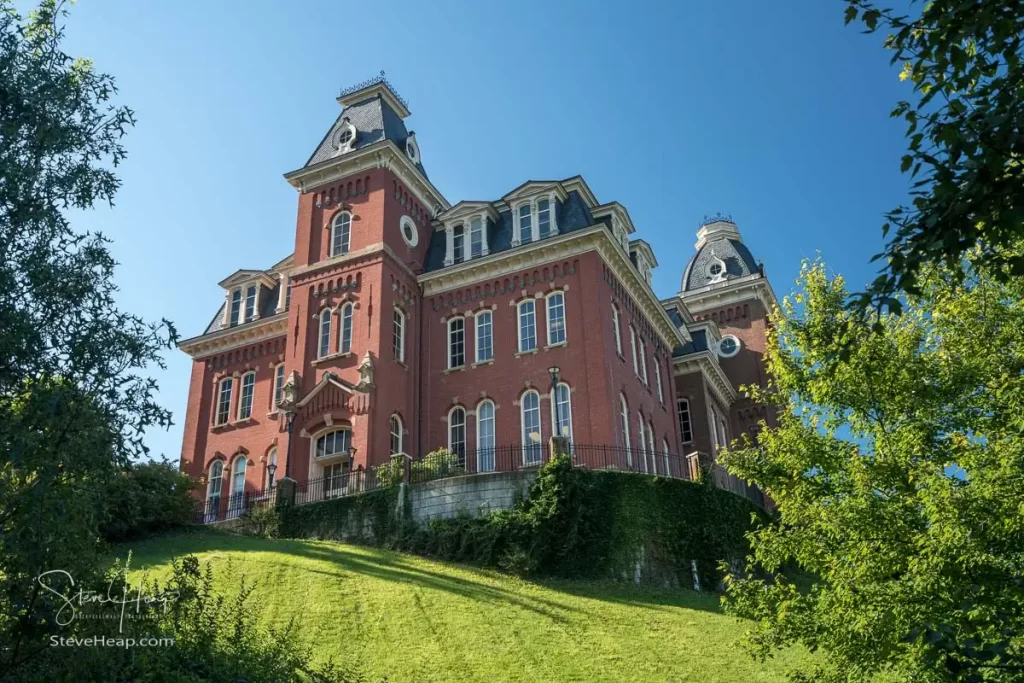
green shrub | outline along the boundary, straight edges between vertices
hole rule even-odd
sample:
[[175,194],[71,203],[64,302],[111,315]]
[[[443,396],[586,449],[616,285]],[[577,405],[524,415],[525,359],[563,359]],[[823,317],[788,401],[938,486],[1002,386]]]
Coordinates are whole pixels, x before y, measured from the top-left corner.
[[185,525],[190,522],[195,510],[195,500],[191,495],[194,485],[190,478],[168,462],[150,462],[131,464],[109,484],[103,495],[105,510],[100,532],[105,540],[115,542],[137,538],[157,532]]
[[268,538],[276,536],[279,530],[280,522],[279,511],[273,503],[249,508],[241,515],[240,531],[247,534],[260,537]]
[[410,464],[410,481],[416,483],[430,481],[436,479],[465,473],[465,467],[459,464],[459,456],[446,448],[440,448],[429,453],[420,460],[413,460]]

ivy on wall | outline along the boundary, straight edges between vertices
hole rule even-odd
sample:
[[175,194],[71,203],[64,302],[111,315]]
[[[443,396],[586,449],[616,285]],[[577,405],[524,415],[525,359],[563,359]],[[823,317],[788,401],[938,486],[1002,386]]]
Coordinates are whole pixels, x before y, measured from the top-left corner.
[[745,534],[757,524],[767,522],[767,516],[747,500],[704,483],[619,472],[574,469],[567,457],[554,458],[540,470],[528,497],[508,510],[499,510],[478,518],[466,516],[437,521],[417,527],[405,522],[398,513],[398,487],[282,510],[281,536],[334,539],[391,547],[431,557],[498,568],[521,575],[575,578],[618,578],[693,587],[692,565],[696,563],[703,589],[714,589],[720,581],[719,563],[743,559],[749,550]]

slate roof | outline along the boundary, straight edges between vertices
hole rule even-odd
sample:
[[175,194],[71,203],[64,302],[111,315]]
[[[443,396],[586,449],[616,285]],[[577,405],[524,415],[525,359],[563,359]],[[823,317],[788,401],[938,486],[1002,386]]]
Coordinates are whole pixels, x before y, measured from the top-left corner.
[[710,278],[707,272],[708,265],[716,257],[725,263],[726,279],[741,277],[760,272],[760,268],[747,247],[741,241],[724,237],[720,237],[709,241],[700,247],[690,260],[683,274],[680,291],[684,292],[701,288],[709,284]]
[[[350,153],[386,139],[392,140],[404,154],[405,143],[410,134],[401,118],[380,96],[376,95],[344,108],[306,163],[304,168],[342,156],[337,154],[334,138],[346,117],[356,129],[356,137]],[[421,163],[417,162],[416,166],[425,177],[427,175]]]
[[[556,219],[559,235],[587,228],[595,224],[589,209],[577,191],[569,191],[566,201],[556,204]],[[489,253],[494,254],[512,249],[513,225],[513,217],[510,210],[501,210],[498,223],[487,220],[487,234]],[[432,234],[424,266],[425,273],[442,269],[446,251],[446,235],[444,230],[435,230]],[[610,228],[610,218],[606,223]]]
[[[280,293],[280,283],[268,290],[265,286],[260,294],[260,306],[259,314],[261,319],[275,315]],[[222,324],[224,311],[227,301],[219,306],[216,314],[202,334],[209,334],[229,327]],[[244,314],[244,291],[242,305]],[[235,325],[236,328],[249,323],[242,323],[242,325]]]
[[706,331],[702,329],[691,330],[691,340],[682,346],[677,346],[673,351],[673,357],[675,358],[701,351],[705,351],[709,350]]

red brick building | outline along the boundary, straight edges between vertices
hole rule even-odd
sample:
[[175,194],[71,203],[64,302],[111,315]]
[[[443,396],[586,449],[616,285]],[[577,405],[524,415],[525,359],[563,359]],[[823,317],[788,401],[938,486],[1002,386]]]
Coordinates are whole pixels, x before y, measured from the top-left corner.
[[[622,205],[598,200],[581,177],[523,183],[500,198],[451,204],[427,178],[414,133],[406,128],[407,106],[383,77],[342,92],[340,115],[303,167],[284,176],[299,193],[293,253],[267,269],[239,270],[221,282],[226,298],[205,332],[179,344],[194,359],[181,460],[181,470],[203,480],[213,509],[242,493],[264,489],[285,474],[299,481],[322,478],[328,488],[350,471],[385,463],[396,452],[417,457],[443,446],[453,451],[471,472],[532,465],[556,429],[580,447],[579,458],[596,457],[585,445],[610,446],[599,455],[626,461],[607,463],[682,477],[698,452],[710,462],[717,447],[772,415],[739,397],[740,384],[763,383],[766,313],[774,303],[771,287],[729,218],[706,219],[676,295],[660,300],[651,287],[651,271],[659,264]],[[718,484],[747,495],[758,495],[718,470]],[[551,367],[559,368],[557,389],[552,389]]]

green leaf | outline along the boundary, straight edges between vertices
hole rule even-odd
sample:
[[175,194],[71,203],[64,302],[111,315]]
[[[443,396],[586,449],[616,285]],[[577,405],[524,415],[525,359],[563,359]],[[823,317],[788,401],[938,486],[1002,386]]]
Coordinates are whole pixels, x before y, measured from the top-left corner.
[[844,23],[848,24],[856,18],[858,14],[858,10],[852,5],[847,7],[845,14],[845,19]]
[[905,173],[909,169],[913,163],[913,157],[909,155],[903,155],[901,162],[901,173]]

